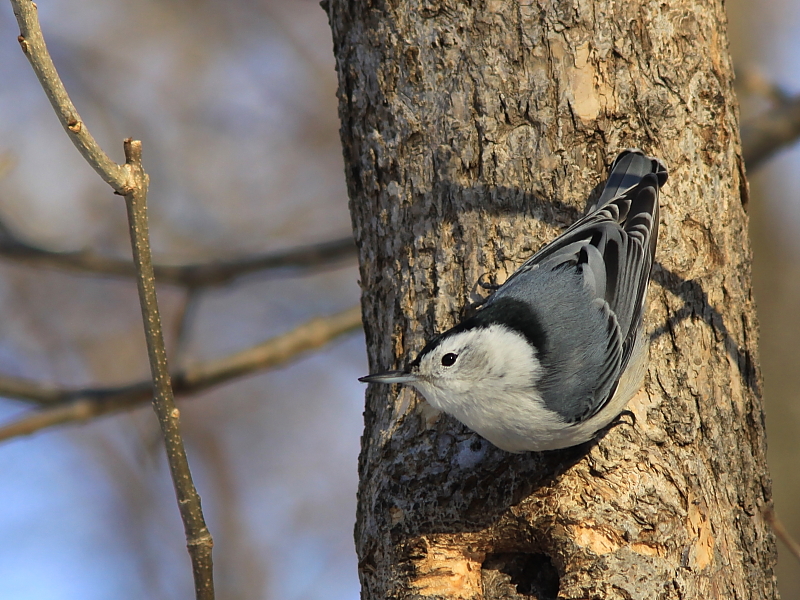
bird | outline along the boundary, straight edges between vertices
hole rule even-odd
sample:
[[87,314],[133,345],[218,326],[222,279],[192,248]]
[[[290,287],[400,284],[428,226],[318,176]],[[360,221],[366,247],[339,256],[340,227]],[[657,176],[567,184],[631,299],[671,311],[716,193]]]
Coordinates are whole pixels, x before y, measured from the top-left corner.
[[449,414],[500,449],[512,453],[563,449],[587,442],[614,421],[643,384],[650,347],[642,326],[647,294],[657,244],[659,221],[659,192],[669,176],[665,163],[636,149],[628,149],[620,153],[610,167],[607,182],[593,209],[523,263],[471,316],[431,339],[404,369],[371,374],[358,380],[368,383],[409,385],[418,390],[432,407]]

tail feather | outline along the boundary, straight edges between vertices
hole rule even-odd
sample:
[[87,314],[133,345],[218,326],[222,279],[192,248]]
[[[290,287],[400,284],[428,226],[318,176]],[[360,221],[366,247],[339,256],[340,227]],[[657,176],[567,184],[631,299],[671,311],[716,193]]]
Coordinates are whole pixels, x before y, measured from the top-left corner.
[[667,180],[667,170],[665,166],[660,160],[648,157],[638,149],[628,149],[621,153],[615,160],[611,167],[609,176],[604,189],[596,205],[599,208],[634,186],[638,185],[645,176],[653,174],[657,177],[659,189]]

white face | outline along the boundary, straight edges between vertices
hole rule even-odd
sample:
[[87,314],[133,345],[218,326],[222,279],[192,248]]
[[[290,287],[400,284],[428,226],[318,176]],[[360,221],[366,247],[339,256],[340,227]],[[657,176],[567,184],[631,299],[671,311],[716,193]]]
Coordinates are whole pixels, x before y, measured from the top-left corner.
[[[411,385],[420,391],[432,406],[449,414],[500,448],[512,452],[561,448],[588,440],[596,430],[579,431],[545,406],[537,387],[544,372],[535,350],[522,335],[503,325],[496,324],[483,328],[479,327],[446,335],[433,349],[421,355],[410,371],[390,371],[361,378],[365,382]],[[574,431],[572,437],[566,436],[566,430]]]
[[523,336],[501,325],[493,325],[487,328],[477,328],[457,333],[446,337],[431,351],[421,357],[418,368],[414,373],[418,379],[411,384],[419,390],[434,407],[456,415],[470,410],[470,404],[481,404],[508,393],[518,394],[531,393],[540,374],[541,368],[533,349]]

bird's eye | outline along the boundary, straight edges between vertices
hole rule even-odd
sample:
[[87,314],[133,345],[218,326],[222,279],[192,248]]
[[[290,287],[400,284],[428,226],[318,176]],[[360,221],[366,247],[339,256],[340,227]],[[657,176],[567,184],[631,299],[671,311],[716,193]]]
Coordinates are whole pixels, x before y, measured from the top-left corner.
[[454,353],[448,353],[443,356],[441,360],[441,364],[446,367],[452,366],[456,361],[458,355]]

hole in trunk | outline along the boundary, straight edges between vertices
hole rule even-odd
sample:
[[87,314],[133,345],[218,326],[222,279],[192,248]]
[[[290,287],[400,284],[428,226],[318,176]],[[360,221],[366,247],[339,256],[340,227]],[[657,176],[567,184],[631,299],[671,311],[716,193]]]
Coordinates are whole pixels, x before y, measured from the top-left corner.
[[543,554],[517,553],[488,554],[482,566],[482,583],[485,600],[557,600],[559,588],[559,576],[549,557]]

